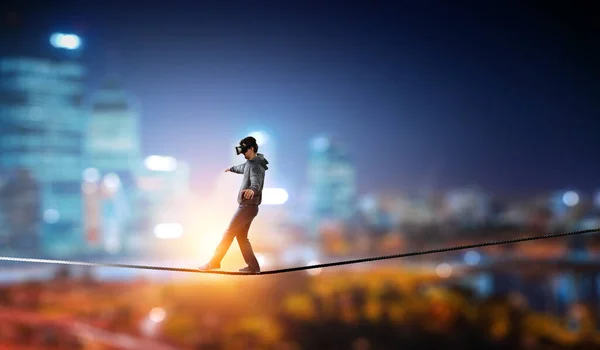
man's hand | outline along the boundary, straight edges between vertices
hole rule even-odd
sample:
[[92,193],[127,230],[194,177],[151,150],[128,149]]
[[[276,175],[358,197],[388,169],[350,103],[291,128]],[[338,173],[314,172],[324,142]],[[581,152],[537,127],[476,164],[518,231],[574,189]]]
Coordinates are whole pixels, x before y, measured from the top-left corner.
[[231,172],[231,169],[229,168],[227,168],[223,171],[226,172]]
[[242,191],[243,195],[243,198],[248,199],[252,199],[254,196],[254,191],[250,189],[247,189]]

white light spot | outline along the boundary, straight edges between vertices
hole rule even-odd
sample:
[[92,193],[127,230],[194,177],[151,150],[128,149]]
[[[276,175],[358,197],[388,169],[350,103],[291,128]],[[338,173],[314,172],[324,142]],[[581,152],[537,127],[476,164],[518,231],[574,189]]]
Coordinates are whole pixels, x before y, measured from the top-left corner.
[[120,179],[118,175],[114,173],[109,173],[104,176],[104,186],[111,192],[115,192],[120,187],[121,183]]
[[77,35],[71,34],[55,33],[50,37],[50,41],[51,45],[57,48],[62,48],[70,50],[74,50],[80,47],[81,43],[81,39]]
[[160,308],[153,308],[151,311],[149,316],[150,320],[156,323],[159,323],[163,321],[166,317],[166,312],[164,309]]
[[578,204],[580,199],[578,194],[576,192],[572,191],[567,191],[563,196],[563,203],[566,205],[571,207],[576,205]]
[[[318,275],[322,272],[322,268],[310,268],[312,269],[308,269],[307,272],[308,274],[314,276]],[[308,263],[308,266],[313,265],[318,265],[321,263],[317,262],[319,261],[313,260]]]
[[436,274],[441,278],[447,278],[451,276],[452,272],[452,268],[450,264],[446,263],[441,263],[443,264],[439,264],[436,269]]
[[169,239],[180,238],[183,234],[183,228],[181,224],[175,223],[163,223],[156,225],[154,229],[154,233],[157,238],[164,239]]
[[144,162],[147,169],[155,171],[161,171],[168,172],[173,171],[177,169],[177,161],[174,157],[164,156],[152,155],[147,157]]
[[595,197],[595,202],[596,206],[600,206],[600,192],[599,190]]
[[257,142],[257,145],[260,146],[267,144],[269,140],[269,137],[267,133],[262,131],[255,131],[249,134],[249,136],[251,136],[255,138]]
[[480,261],[481,258],[479,253],[476,251],[468,251],[464,256],[465,263],[468,265],[473,266],[477,265]]
[[281,188],[264,188],[262,194],[263,198],[262,200],[262,204],[269,205],[280,205],[286,203],[289,197],[289,196],[286,190]]
[[98,169],[94,168],[88,168],[83,171],[83,178],[85,182],[96,183],[100,178],[100,173]]
[[43,217],[45,222],[51,224],[58,222],[60,216],[58,211],[54,209],[46,209],[48,210],[44,211]]

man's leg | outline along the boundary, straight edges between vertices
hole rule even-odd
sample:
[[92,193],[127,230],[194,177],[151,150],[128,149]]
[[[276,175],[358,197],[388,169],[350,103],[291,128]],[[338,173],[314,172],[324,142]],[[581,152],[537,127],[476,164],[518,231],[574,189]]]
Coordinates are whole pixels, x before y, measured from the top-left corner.
[[220,242],[216,248],[212,258],[209,263],[204,265],[199,268],[204,269],[219,268],[221,262],[228,250],[234,238],[253,218],[253,217],[248,218],[247,214],[241,205],[236,211],[231,221]]
[[248,206],[247,210],[247,214],[250,219],[248,220],[246,225],[242,228],[236,236],[241,252],[246,263],[250,269],[249,273],[250,272],[260,272],[260,267],[257,259],[254,253],[251,245],[249,241],[248,236],[249,229],[253,220],[256,216],[258,212],[258,206]]

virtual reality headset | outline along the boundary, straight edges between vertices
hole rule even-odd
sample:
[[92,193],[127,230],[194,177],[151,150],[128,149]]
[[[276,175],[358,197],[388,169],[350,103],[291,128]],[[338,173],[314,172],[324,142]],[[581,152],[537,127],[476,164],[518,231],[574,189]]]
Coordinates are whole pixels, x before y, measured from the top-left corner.
[[236,153],[236,155],[239,155],[244,153],[251,147],[255,145],[251,144],[240,143],[240,145],[235,147]]

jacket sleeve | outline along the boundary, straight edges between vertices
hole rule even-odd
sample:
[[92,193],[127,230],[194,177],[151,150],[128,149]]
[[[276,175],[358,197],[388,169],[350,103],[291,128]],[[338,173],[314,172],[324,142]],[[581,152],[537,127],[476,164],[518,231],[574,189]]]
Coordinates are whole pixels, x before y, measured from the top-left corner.
[[264,170],[261,166],[257,164],[253,164],[250,169],[250,185],[249,189],[253,190],[255,194],[262,190],[264,181]]
[[231,167],[230,170],[231,172],[239,174],[243,174],[244,173],[244,169],[245,163],[237,165]]

